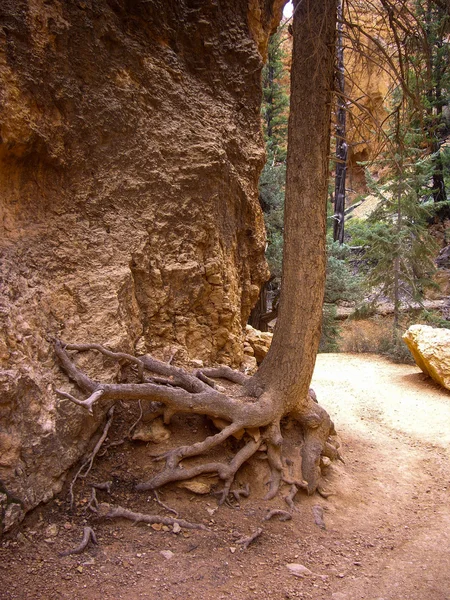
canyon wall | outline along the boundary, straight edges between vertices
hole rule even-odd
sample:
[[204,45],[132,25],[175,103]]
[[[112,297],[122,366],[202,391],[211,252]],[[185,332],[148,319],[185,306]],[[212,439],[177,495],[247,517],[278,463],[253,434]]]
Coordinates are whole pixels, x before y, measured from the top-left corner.
[[[265,157],[260,125],[260,76],[269,33],[278,22],[283,1],[256,0],[3,0],[0,7],[0,285],[0,504],[6,530],[28,510],[60,490],[67,471],[83,453],[109,407],[96,407],[94,415],[54,395],[55,386],[77,395],[76,389],[60,374],[53,351],[54,337],[73,342],[96,342],[128,352],[151,353],[166,359],[177,349],[181,358],[238,365],[242,357],[242,330],[267,273],[264,257],[265,235],[256,186]],[[104,371],[103,359],[80,358],[94,378]],[[117,377],[116,367],[109,365],[109,377]]]

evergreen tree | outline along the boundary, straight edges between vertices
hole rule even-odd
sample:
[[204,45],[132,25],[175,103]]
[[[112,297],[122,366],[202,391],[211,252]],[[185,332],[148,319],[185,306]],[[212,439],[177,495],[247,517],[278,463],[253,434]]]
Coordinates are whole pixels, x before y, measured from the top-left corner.
[[[271,280],[262,287],[258,302],[250,315],[249,324],[263,331],[267,331],[269,321],[276,316],[276,298],[278,297],[281,284],[281,277],[283,246],[283,228],[286,170],[288,113],[289,105],[289,76],[285,67],[286,53],[283,46],[284,25],[282,25],[270,38],[268,48],[268,59],[262,73],[263,97],[261,111],[263,128],[266,145],[267,159],[260,178],[259,187],[259,197],[265,220],[268,242],[266,255],[271,275]],[[272,305],[269,310],[268,299],[269,287],[272,288]]]
[[390,151],[379,157],[378,166],[382,168],[388,165],[390,172],[385,182],[377,182],[367,173],[368,184],[371,192],[379,198],[380,204],[363,227],[352,227],[353,233],[352,243],[359,244],[365,248],[363,257],[367,266],[367,283],[377,296],[391,301],[394,306],[394,337],[398,334],[401,305],[422,302],[425,289],[433,284],[432,277],[435,270],[433,259],[437,247],[426,226],[434,208],[428,184],[434,167],[432,156],[423,157],[423,150],[419,145],[422,139],[421,131],[413,129],[408,119],[407,105],[401,97],[391,114],[390,128],[387,134],[390,144]]
[[262,73],[263,100],[262,107],[263,124],[269,164],[277,164],[286,162],[289,95],[287,89],[288,79],[284,63],[286,57],[282,37],[285,26],[281,26],[270,38],[268,48],[268,59]]

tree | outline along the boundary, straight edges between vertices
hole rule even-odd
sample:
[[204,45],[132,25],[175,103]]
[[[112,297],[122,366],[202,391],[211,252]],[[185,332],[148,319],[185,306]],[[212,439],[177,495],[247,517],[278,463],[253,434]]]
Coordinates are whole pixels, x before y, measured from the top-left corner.
[[289,97],[284,86],[285,70],[283,62],[285,54],[282,42],[283,25],[270,37],[268,48],[268,58],[263,70],[262,77],[263,95],[262,112],[265,137],[269,163],[284,163],[286,159],[287,125],[287,115],[289,103]]
[[[270,38],[268,48],[268,57],[262,73],[263,98],[261,111],[267,158],[259,182],[259,198],[264,214],[267,236],[267,248],[266,255],[271,277],[261,288],[258,301],[251,313],[248,323],[262,331],[268,331],[268,323],[277,315],[274,300],[279,293],[279,283],[281,274],[283,239],[283,221],[286,168],[287,131],[289,99],[287,77],[287,70],[284,63],[286,56],[282,36],[285,28],[283,24]],[[268,312],[268,300],[269,288],[274,293],[271,309]]]
[[[274,497],[283,481],[311,493],[320,488],[320,456],[338,457],[337,443],[333,442],[334,426],[327,412],[316,403],[309,388],[319,343],[325,276],[325,244],[330,114],[336,16],[336,0],[297,0],[295,9],[291,109],[289,124],[283,274],[279,316],[271,349],[257,373],[251,378],[225,367],[200,370],[193,374],[148,356],[137,357],[108,350],[96,344],[79,345],[56,343],[56,353],[65,372],[89,398],[81,401],[63,391],[59,394],[91,410],[95,401],[149,399],[154,401],[155,414],[162,414],[166,423],[177,411],[210,416],[221,430],[200,442],[177,448],[164,455],[165,465],[152,479],[139,485],[140,490],[155,489],[169,482],[185,480],[204,473],[217,473],[224,484],[220,501],[226,500],[238,468],[265,445],[271,474],[268,498]],[[82,352],[97,350],[112,359],[127,361],[137,368],[136,381],[117,384],[99,383],[91,379],[77,367],[70,351]],[[297,423],[303,438],[301,451],[303,480],[291,480],[283,471],[282,453],[283,449],[282,423],[289,419]],[[222,443],[232,435],[242,436],[241,445],[230,463],[210,462],[180,465],[183,460],[199,456]],[[223,377],[239,384],[241,388],[236,397],[213,388],[210,378]]]
[[436,252],[436,243],[428,232],[427,225],[434,208],[428,183],[434,169],[433,156],[424,156],[421,146],[422,133],[419,128],[415,130],[409,119],[408,105],[399,90],[396,95],[396,105],[389,119],[390,126],[387,135],[390,144],[385,154],[380,156],[377,162],[382,170],[385,160],[389,166],[389,174],[384,182],[374,180],[367,171],[369,189],[380,200],[377,209],[372,213],[363,227],[353,226],[353,242],[363,246],[362,258],[368,264],[367,283],[376,296],[387,299],[394,304],[393,337],[395,344],[399,340],[400,312],[403,304],[410,305],[422,302],[425,288],[433,286],[432,277],[435,270],[433,258]]
[[344,45],[343,38],[342,0],[339,0],[338,5],[337,53],[337,70],[336,77],[337,97],[336,120],[336,155],[335,178],[334,218],[333,227],[333,241],[343,244],[344,240],[345,206],[345,191],[348,148],[346,138],[346,115],[347,111],[345,95]]

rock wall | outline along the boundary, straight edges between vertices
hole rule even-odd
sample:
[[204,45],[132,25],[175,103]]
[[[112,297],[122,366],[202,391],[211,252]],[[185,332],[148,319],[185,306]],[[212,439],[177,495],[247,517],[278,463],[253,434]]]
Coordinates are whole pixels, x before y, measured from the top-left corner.
[[[162,358],[178,347],[185,357],[236,364],[242,359],[242,331],[266,273],[264,257],[265,235],[256,186],[265,156],[260,127],[260,73],[269,33],[278,22],[283,2],[279,0],[3,0],[0,7],[0,281],[0,497],[7,528],[25,511],[52,496],[61,486],[67,469],[81,456],[108,408],[98,408],[92,418],[80,408],[56,398],[53,386],[75,391],[59,372],[51,345],[54,336],[73,342],[95,341],[123,351],[154,352]],[[88,360],[93,378],[104,368],[101,358]]]

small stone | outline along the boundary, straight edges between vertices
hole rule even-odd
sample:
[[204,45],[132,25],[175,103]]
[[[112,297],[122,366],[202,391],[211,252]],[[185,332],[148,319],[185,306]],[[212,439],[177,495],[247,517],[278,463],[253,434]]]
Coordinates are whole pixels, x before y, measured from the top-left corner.
[[28,542],[28,540],[25,535],[20,532],[19,531],[16,538],[17,542],[24,544]]
[[76,570],[80,573],[84,572],[83,571],[83,566],[79,565]]
[[204,362],[202,360],[198,359],[192,359],[190,362],[191,366],[195,368],[201,368],[204,366]]
[[312,575],[312,570],[311,572],[308,568],[301,564],[297,563],[291,563],[286,565],[286,566],[290,573],[297,577],[303,578],[303,577],[307,576]]
[[171,432],[164,424],[161,418],[157,418],[149,423],[143,422],[140,423],[133,434],[132,439],[134,440],[146,442],[160,443],[169,439]]
[[177,534],[181,532],[181,525],[180,527],[179,523],[174,523],[173,526],[173,533]]
[[161,531],[162,527],[162,524],[160,523],[153,523],[152,525],[151,523],[151,528],[155,530],[156,531]]
[[165,525],[163,525],[162,528],[163,531],[165,532],[169,531],[169,527]]
[[229,548],[231,553],[234,554],[236,551],[236,547],[231,547]]
[[170,550],[163,550],[159,552],[162,556],[168,560],[170,560],[174,555],[174,553]]
[[58,534],[58,526],[55,524],[50,524],[46,529],[44,535],[46,535],[48,537],[56,537]]
[[212,486],[212,484],[208,482],[193,479],[191,480],[178,483],[178,487],[186,489],[196,494],[202,495],[210,493]]

